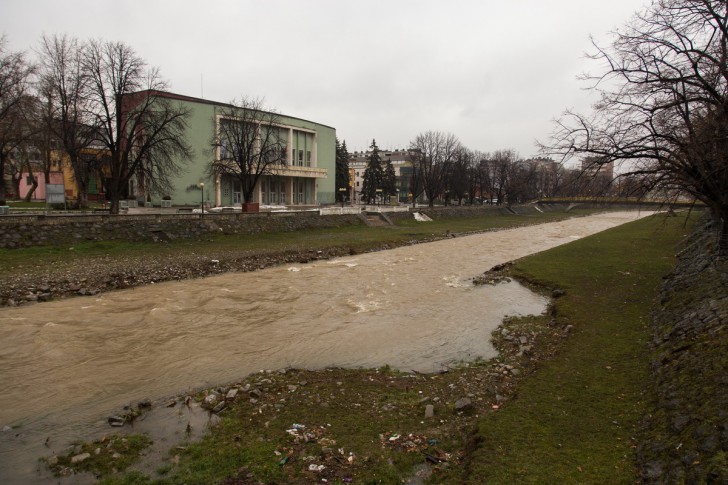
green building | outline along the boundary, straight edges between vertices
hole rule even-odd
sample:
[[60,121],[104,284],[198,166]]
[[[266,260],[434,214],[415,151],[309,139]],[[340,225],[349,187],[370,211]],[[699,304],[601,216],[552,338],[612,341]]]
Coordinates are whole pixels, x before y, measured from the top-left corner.
[[[301,207],[335,203],[335,147],[336,133],[333,127],[278,113],[277,126],[287,137],[285,152],[286,163],[278,166],[257,184],[253,201],[262,205],[284,205],[290,207]],[[174,189],[171,194],[152,194],[151,198],[154,205],[162,205],[162,195],[169,195],[172,205],[199,205],[203,199],[208,207],[240,206],[242,201],[241,188],[238,181],[232,177],[221,175],[214,176],[209,175],[209,167],[219,152],[213,145],[221,118],[221,112],[230,110],[231,105],[172,93],[157,93],[180,104],[190,111],[186,140],[193,149],[192,159],[172,181]],[[139,192],[134,187],[130,187],[130,193]],[[203,193],[198,189],[203,186]]]

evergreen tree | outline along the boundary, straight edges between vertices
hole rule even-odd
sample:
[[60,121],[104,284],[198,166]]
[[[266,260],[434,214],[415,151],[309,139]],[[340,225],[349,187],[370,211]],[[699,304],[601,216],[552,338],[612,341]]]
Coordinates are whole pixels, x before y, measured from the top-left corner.
[[[350,184],[350,177],[348,161],[349,161],[349,154],[347,149],[345,139],[341,145],[337,137],[336,139],[336,153],[335,164],[336,200],[340,202],[342,201],[342,197],[345,197],[349,190]],[[346,193],[341,191],[342,188],[346,189]]]
[[383,181],[382,186],[384,194],[390,196],[397,196],[397,183],[395,170],[391,161],[392,160],[387,160],[386,167],[383,174]]
[[374,139],[370,147],[370,152],[367,163],[367,167],[365,170],[362,191],[362,197],[370,204],[374,202],[377,194],[377,189],[382,189],[383,171],[379,154],[379,150]]

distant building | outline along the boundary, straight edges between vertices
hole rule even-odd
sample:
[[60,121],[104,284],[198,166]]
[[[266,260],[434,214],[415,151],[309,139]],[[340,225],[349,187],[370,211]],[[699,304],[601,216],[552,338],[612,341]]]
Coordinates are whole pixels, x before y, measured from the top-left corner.
[[[286,164],[275,168],[273,174],[264,175],[256,187],[253,202],[266,205],[306,206],[335,203],[335,129],[329,126],[283,114],[279,114],[279,129],[286,132]],[[141,201],[151,199],[153,204],[158,205],[163,195],[170,196],[173,205],[199,205],[202,199],[210,206],[239,206],[242,202],[242,190],[239,180],[228,176],[210,176],[207,169],[219,152],[213,146],[214,136],[221,121],[221,113],[233,107],[228,104],[171,93],[162,92],[156,94],[178,102],[190,111],[186,140],[192,148],[193,154],[192,159],[172,180],[173,189],[171,194],[145,194],[143,181],[130,181],[129,194]],[[203,193],[189,189],[204,182]]]
[[558,176],[559,164],[550,158],[534,158],[522,161],[522,163],[530,166],[533,172],[534,176],[532,181],[531,194],[538,197],[550,197],[554,196],[558,185]]
[[[108,171],[106,163],[108,157],[106,150],[99,148],[90,147],[82,150],[81,157],[88,171],[85,178],[88,182],[87,193],[87,199],[92,202],[96,201],[101,202],[105,199],[105,181]],[[49,179],[48,184],[62,186],[66,201],[69,202],[78,200],[79,190],[76,178],[68,156],[62,149],[52,148],[49,152],[50,161],[49,168]],[[17,198],[22,199],[31,191],[35,180],[36,186],[31,195],[31,201],[45,201],[47,197],[47,187],[40,151],[31,149],[30,153],[32,157],[28,162],[32,169],[32,175],[24,169],[19,177]]]
[[[382,167],[385,168],[389,160],[391,160],[395,173],[400,201],[406,201],[409,195],[409,187],[413,164],[413,155],[411,151],[407,150],[380,150],[379,155],[382,163]],[[354,191],[354,199],[355,203],[361,203],[361,194],[367,162],[371,152],[369,151],[351,152],[349,160],[349,166],[353,173],[351,179]]]
[[586,157],[581,162],[581,171],[585,174],[594,177],[600,175],[610,180],[613,179],[614,173],[614,161],[605,163],[598,157]]

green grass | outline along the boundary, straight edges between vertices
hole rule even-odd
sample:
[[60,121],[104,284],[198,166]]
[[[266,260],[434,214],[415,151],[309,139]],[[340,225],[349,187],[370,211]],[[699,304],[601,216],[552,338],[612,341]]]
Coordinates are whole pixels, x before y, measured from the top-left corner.
[[35,202],[13,201],[7,201],[7,205],[13,209],[45,209],[48,205],[44,202]]
[[[56,462],[49,466],[56,476],[66,476],[76,472],[91,472],[97,477],[108,476],[124,469],[139,458],[140,454],[151,444],[151,440],[145,435],[133,434],[127,436],[115,435],[91,442],[80,444],[76,450],[66,454],[58,456]],[[72,462],[73,457],[88,453],[87,458],[77,463]]]
[[634,449],[638,423],[648,408],[647,388],[649,359],[648,348],[650,313],[661,277],[670,271],[674,263],[673,256],[687,232],[682,218],[666,219],[654,217],[632,223],[523,259],[517,263],[513,273],[522,278],[567,291],[555,304],[556,317],[560,325],[573,325],[573,332],[561,352],[521,385],[516,399],[479,422],[474,440],[475,449],[469,456],[465,475],[451,477],[453,483],[634,483],[636,478]]
[[[21,211],[48,210],[52,211],[57,210],[53,206],[49,206],[45,201],[35,201],[27,202],[20,200],[13,201],[7,201],[7,205],[14,211]],[[89,202],[88,209],[101,208],[103,204],[96,202]],[[73,206],[73,201],[68,201],[69,206],[68,210],[72,210],[70,206]],[[72,209],[77,210],[79,209]]]
[[[343,483],[347,478],[356,483],[400,483],[423,458],[423,452],[436,453],[435,449],[454,450],[464,442],[451,433],[451,421],[456,417],[444,401],[438,408],[438,420],[423,421],[422,389],[429,397],[434,392],[445,392],[463,375],[456,371],[440,379],[427,376],[404,374],[384,368],[369,370],[326,369],[321,371],[289,371],[283,376],[277,373],[251,376],[244,381],[255,387],[266,389],[263,396],[251,402],[246,394],[228,409],[214,431],[198,442],[173,449],[175,467],[164,466],[155,478],[134,473],[106,478],[103,484],[139,483],[196,484],[219,483],[222,479],[252,474],[256,481],[241,483],[300,484],[319,482],[324,478],[330,483]],[[305,425],[298,438],[287,431],[293,429],[294,423]],[[312,464],[325,464],[325,470],[313,473],[307,468]],[[294,382],[297,388],[293,391],[287,386]],[[396,434],[402,438],[390,440]],[[259,384],[264,379],[272,382]]]

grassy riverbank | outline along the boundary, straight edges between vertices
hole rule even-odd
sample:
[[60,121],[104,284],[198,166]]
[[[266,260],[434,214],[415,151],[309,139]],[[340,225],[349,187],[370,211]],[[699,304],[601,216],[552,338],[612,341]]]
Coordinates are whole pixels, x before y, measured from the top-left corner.
[[650,359],[646,342],[650,339],[649,321],[657,286],[674,264],[674,255],[688,231],[681,218],[654,218],[629,224],[519,261],[514,271],[521,278],[565,290],[566,294],[555,303],[557,321],[573,326],[572,335],[560,353],[541,367],[534,377],[522,383],[515,399],[499,411],[480,420],[473,440],[474,450],[468,455],[464,473],[454,474],[453,483],[635,483],[635,452],[639,421],[649,409],[651,396],[646,395]]
[[[522,260],[507,271],[550,289],[559,288],[566,293],[556,300],[550,315],[508,320],[493,339],[501,357],[492,361],[471,363],[438,375],[400,373],[387,369],[266,372],[197,395],[198,400],[214,393],[221,397],[234,388],[238,397],[229,402],[213,432],[199,443],[185,443],[172,449],[167,460],[155,468],[132,471],[123,476],[107,477],[105,483],[301,483],[397,483],[414,474],[431,477],[434,483],[623,483],[635,481],[634,440],[637,422],[646,409],[648,317],[658,282],[672,267],[673,257],[686,230],[683,218],[648,218]],[[450,219],[430,232],[467,232]]]

